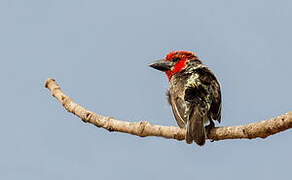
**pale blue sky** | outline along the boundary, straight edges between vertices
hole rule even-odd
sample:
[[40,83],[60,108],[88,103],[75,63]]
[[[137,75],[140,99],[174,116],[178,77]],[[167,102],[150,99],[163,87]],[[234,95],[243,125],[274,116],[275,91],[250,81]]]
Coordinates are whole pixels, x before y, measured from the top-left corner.
[[184,142],[154,137],[142,138],[126,134],[112,133],[89,124],[84,124],[75,116],[66,112],[44,87],[44,80],[49,77],[55,78],[66,94],[72,97],[74,101],[97,113],[113,116],[117,119],[131,121],[148,121],[153,124],[168,125],[176,125],[170,108],[166,101],[165,92],[168,87],[168,82],[165,75],[146,66],[152,61],[163,57],[171,50],[193,50],[215,73],[221,82],[223,97],[222,125],[238,125],[266,119],[292,110],[291,96],[292,8],[292,1],[285,0],[279,1],[258,0],[254,1],[217,1],[173,0],[149,1],[73,0],[0,0],[0,7],[0,72],[1,88],[0,92],[2,117],[0,129],[0,179],[8,180],[13,179],[139,179],[144,180],[155,179],[235,179],[239,180],[254,179],[289,179],[291,169],[292,133],[291,129],[265,139],[245,140],[227,140],[212,143],[208,141],[205,146],[188,145]]

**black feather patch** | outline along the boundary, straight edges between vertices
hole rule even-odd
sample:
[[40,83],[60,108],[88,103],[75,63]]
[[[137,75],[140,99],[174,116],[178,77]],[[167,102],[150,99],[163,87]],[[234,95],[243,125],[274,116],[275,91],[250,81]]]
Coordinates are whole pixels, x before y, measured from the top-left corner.
[[205,98],[203,97],[206,97],[208,92],[201,86],[193,86],[195,87],[190,87],[185,90],[185,93],[184,100],[190,102],[195,103],[199,103],[197,102],[203,101],[201,100]]

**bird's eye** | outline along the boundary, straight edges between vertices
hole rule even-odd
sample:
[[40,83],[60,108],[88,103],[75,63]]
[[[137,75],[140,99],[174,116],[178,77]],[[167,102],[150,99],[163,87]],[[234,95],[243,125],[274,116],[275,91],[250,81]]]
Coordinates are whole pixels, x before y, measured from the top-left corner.
[[181,59],[177,57],[176,57],[172,59],[173,62],[177,62]]

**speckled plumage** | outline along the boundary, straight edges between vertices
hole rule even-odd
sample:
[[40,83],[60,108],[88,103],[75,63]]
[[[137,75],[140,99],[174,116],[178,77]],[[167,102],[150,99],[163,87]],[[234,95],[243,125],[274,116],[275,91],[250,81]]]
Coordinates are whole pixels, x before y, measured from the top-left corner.
[[221,92],[219,83],[214,75],[207,66],[203,65],[202,63],[194,53],[185,51],[175,51],[168,54],[165,59],[167,63],[171,63],[171,67],[169,70],[165,71],[169,79],[170,85],[168,92],[167,91],[168,100],[172,108],[173,113],[179,127],[186,128],[186,142],[191,144],[194,140],[199,145],[204,145],[205,141],[205,129],[204,124],[210,122],[209,128],[215,127],[213,120],[217,120],[220,124],[221,120]]
[[[175,74],[170,80],[169,97],[169,101],[172,107],[173,113],[178,124],[182,129],[188,125],[188,121],[193,117],[190,116],[199,116],[202,121],[198,126],[202,126],[209,121],[216,120],[219,122],[221,121],[221,97],[220,86],[216,78],[212,72],[205,66],[201,64],[190,64],[185,70]],[[204,129],[199,130],[201,133],[205,133],[205,127],[200,127]],[[190,137],[187,141],[191,143],[194,138]],[[201,143],[198,144],[204,144],[204,140],[197,140]],[[199,128],[199,127],[195,127],[193,131],[198,131]],[[193,112],[197,107],[199,112]],[[204,136],[205,139],[205,135],[201,134],[200,136]],[[186,132],[191,134],[194,132]]]

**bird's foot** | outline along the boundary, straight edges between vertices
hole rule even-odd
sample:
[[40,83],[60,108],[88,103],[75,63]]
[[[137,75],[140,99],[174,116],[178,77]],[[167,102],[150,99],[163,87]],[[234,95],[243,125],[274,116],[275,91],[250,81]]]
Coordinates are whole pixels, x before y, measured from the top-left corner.
[[[210,124],[206,126],[205,127],[205,128],[207,132],[207,134],[210,134],[211,128],[212,130],[215,126],[215,123],[212,121],[210,121]],[[211,142],[214,142],[215,140],[210,139]]]

